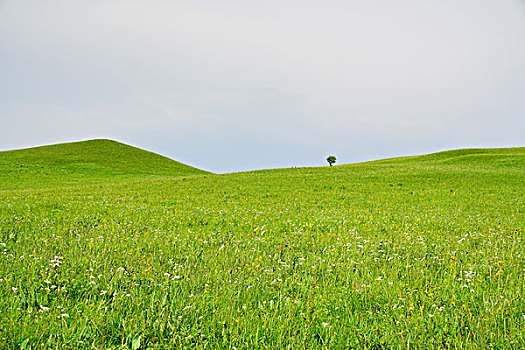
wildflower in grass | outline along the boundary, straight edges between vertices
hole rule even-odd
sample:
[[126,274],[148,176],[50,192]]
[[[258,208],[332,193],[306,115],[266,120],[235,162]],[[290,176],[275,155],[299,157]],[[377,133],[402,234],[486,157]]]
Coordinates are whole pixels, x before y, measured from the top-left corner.
[[504,271],[501,269],[496,273],[496,276],[502,276]]

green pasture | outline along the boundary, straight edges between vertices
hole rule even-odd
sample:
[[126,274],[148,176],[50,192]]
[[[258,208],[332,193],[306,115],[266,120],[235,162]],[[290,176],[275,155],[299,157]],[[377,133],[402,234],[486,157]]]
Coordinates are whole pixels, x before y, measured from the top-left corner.
[[219,175],[211,174],[138,149],[106,140],[0,153],[0,349],[521,349],[525,348],[525,148],[450,151],[429,155],[331,167],[279,169]]

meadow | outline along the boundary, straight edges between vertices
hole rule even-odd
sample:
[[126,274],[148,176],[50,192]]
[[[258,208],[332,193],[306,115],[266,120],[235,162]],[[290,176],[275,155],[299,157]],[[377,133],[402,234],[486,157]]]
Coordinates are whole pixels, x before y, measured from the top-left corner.
[[[465,150],[331,167],[280,169],[218,175],[173,165],[181,172],[164,172],[162,163],[153,171],[135,171],[137,164],[113,169],[110,155],[99,171],[85,172],[85,166],[65,165],[57,172],[54,162],[29,162],[24,155],[0,154],[0,349],[521,349],[525,348],[525,148]],[[32,173],[18,169],[22,158]],[[143,159],[141,169],[148,169]]]

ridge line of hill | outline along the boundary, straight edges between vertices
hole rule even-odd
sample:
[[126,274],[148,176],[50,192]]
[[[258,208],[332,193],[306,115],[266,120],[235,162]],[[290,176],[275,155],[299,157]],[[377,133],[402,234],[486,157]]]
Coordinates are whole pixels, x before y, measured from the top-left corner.
[[41,188],[45,186],[63,184],[94,183],[150,177],[171,177],[205,175],[212,173],[182,163],[161,155],[119,142],[106,139],[95,139],[91,140],[56,144],[0,152],[0,189],[25,188]]

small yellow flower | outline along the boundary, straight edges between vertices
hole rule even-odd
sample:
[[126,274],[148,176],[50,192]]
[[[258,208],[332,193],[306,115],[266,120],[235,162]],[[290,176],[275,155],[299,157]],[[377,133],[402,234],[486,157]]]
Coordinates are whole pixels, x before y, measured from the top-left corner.
[[500,266],[501,266],[505,263],[504,262],[500,260],[500,262],[499,260],[497,264]]
[[498,277],[503,275],[503,271],[504,272],[501,268],[498,272],[497,274],[496,272],[496,276],[498,276]]

